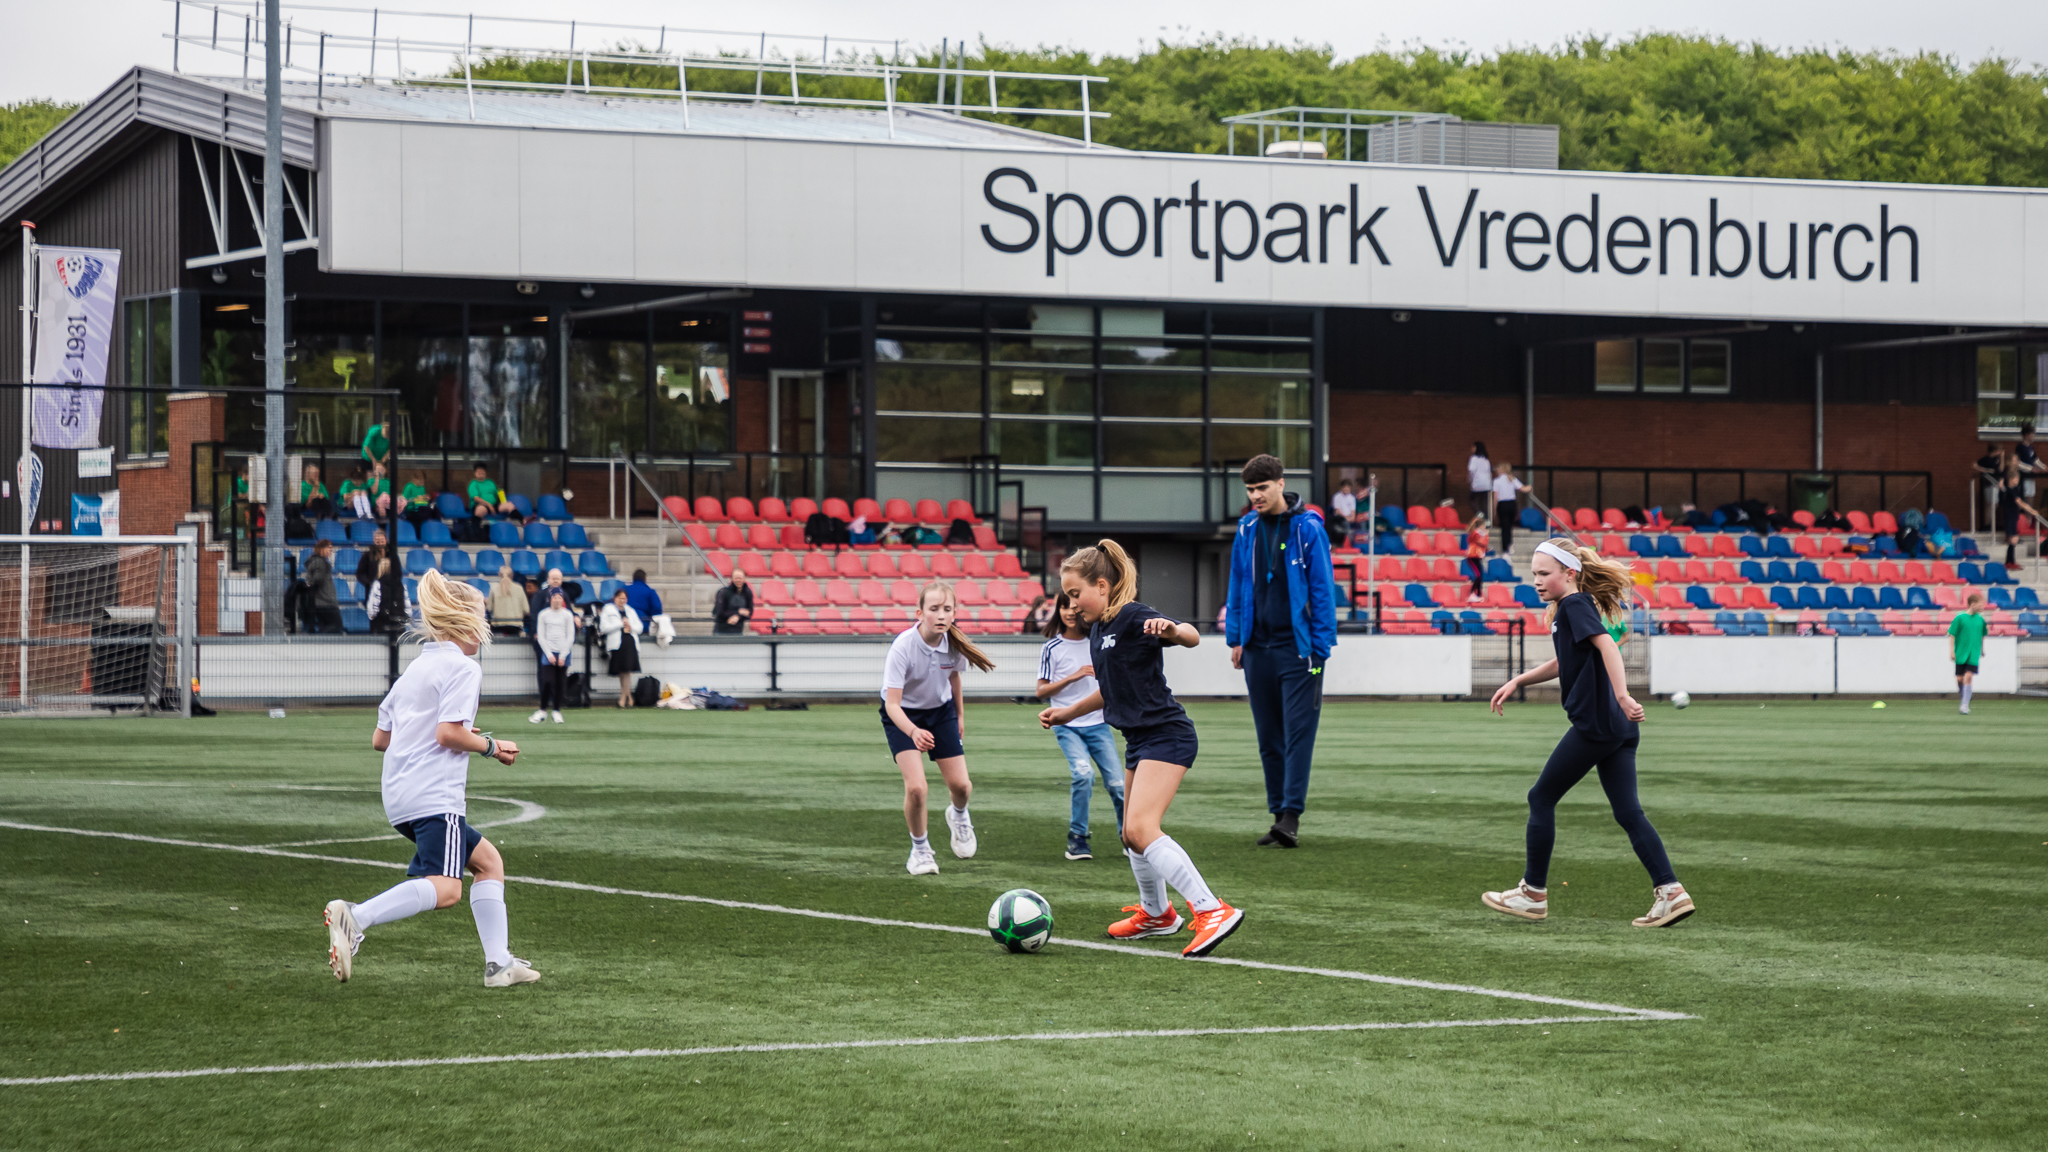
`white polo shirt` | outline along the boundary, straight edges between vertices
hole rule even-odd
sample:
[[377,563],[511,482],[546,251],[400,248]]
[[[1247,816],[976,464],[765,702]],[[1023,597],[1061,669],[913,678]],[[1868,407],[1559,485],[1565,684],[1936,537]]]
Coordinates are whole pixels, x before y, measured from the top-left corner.
[[378,712],[378,728],[392,734],[383,758],[382,793],[388,821],[395,825],[446,813],[466,814],[465,788],[470,753],[443,748],[435,737],[439,722],[471,724],[477,713],[482,675],[481,665],[451,642],[427,642],[381,703]]
[[951,677],[962,668],[962,659],[951,648],[949,635],[941,634],[936,646],[924,643],[917,627],[913,626],[898,634],[891,646],[886,659],[881,697],[886,704],[889,689],[902,689],[902,706],[907,709],[933,709],[948,703],[952,698]]
[[[1055,636],[1042,647],[1039,680],[1056,682],[1091,664],[1089,640]],[[1079,702],[1098,690],[1098,681],[1092,676],[1083,676],[1053,694],[1047,703],[1054,707],[1065,707]],[[1101,709],[1078,715],[1064,725],[1068,727],[1091,727],[1105,723]]]

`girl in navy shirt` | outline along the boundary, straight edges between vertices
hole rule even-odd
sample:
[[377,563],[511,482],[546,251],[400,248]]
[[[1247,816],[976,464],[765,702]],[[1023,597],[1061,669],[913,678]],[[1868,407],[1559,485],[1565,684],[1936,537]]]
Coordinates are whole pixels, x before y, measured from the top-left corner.
[[1547,918],[1547,870],[1555,836],[1555,808],[1561,797],[1595,767],[1614,814],[1653,881],[1653,904],[1648,914],[1632,921],[1637,927],[1663,927],[1693,914],[1693,901],[1676,878],[1662,842],[1637,800],[1635,760],[1644,708],[1629,695],[1622,656],[1602,617],[1620,618],[1634,584],[1629,569],[1586,548],[1546,541],[1538,546],[1532,562],[1532,582],[1540,597],[1552,605],[1548,615],[1556,658],[1509,681],[1492,696],[1491,711],[1501,713],[1510,695],[1523,686],[1559,679],[1563,704],[1571,723],[1529,794],[1525,876],[1515,889],[1482,893],[1482,902],[1497,911],[1531,921]]
[[1198,751],[1195,728],[1168,688],[1163,675],[1163,647],[1169,644],[1193,648],[1200,642],[1196,628],[1169,619],[1135,599],[1137,579],[1134,563],[1112,539],[1071,555],[1061,566],[1062,590],[1090,625],[1089,644],[1098,689],[1079,701],[1045,709],[1038,718],[1047,729],[1097,710],[1126,737],[1126,787],[1122,840],[1139,888],[1139,903],[1122,909],[1134,914],[1109,926],[1107,935],[1122,940],[1177,933],[1185,923],[1166,892],[1169,884],[1189,902],[1195,939],[1181,953],[1188,957],[1206,956],[1241,924],[1244,913],[1215,897],[1183,848],[1161,830],[1161,822]]

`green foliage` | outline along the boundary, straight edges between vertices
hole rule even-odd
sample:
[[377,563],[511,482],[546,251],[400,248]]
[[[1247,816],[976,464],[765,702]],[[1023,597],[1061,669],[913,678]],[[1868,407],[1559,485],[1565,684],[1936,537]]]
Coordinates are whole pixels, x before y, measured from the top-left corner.
[[78,104],[64,104],[49,100],[35,99],[0,105],[0,167],[4,167],[32,146],[77,109]]
[[[1997,58],[1966,66],[1942,55],[1778,50],[1707,37],[1658,33],[1613,40],[1592,35],[1551,48],[1515,48],[1490,56],[1428,48],[1382,50],[1340,61],[1328,46],[1219,38],[1158,45],[1131,58],[1046,47],[1026,50],[983,44],[965,60],[969,68],[1099,75],[1109,81],[1092,89],[1093,106],[1112,115],[1094,126],[1096,141],[1135,150],[1217,153],[1228,147],[1220,117],[1292,104],[1450,112],[1468,119],[1558,124],[1562,167],[1577,169],[2023,186],[2048,186],[2048,72]],[[1077,85],[1054,81],[1003,80],[999,93],[1005,105],[1079,109]],[[639,65],[590,65],[592,84],[675,89],[674,69]],[[478,69],[478,77],[560,83],[562,63],[497,60]],[[882,99],[879,79],[803,78],[804,95]],[[691,68],[692,91],[753,92],[755,72]],[[981,113],[980,118],[1072,136],[1082,134],[1074,118]],[[929,102],[936,94],[932,78],[905,78],[898,99]],[[790,76],[770,71],[759,80],[764,94],[788,94]],[[987,103],[987,81],[968,79],[964,104]],[[915,63],[937,65],[937,53],[926,52]]]

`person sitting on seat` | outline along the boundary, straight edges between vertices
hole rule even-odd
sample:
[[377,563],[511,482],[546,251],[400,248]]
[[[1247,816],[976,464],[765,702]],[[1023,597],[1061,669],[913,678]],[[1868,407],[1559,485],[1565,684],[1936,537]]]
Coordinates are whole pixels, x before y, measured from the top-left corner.
[[735,567],[726,586],[720,587],[715,597],[713,630],[715,634],[738,634],[744,632],[753,612],[753,596],[744,570]]
[[327,488],[321,481],[320,468],[316,465],[307,465],[304,470],[298,501],[303,516],[309,520],[334,518],[334,508]]
[[435,504],[432,491],[428,488],[426,473],[422,470],[415,470],[400,494],[403,504],[401,515],[417,528],[426,521],[441,518]]
[[340,486],[339,495],[341,503],[355,517],[365,519],[372,518],[372,508],[368,485],[368,476],[363,466],[359,465],[354,468]]
[[482,462],[476,462],[473,471],[473,478],[467,489],[467,499],[473,517],[478,521],[485,521],[499,514],[511,515],[517,512],[500,486],[489,478],[487,466]]
[[388,517],[391,503],[391,485],[388,471],[384,463],[377,463],[370,466],[367,488],[377,519],[382,520]]
[[665,613],[660,596],[647,582],[644,569],[634,569],[631,581],[625,588],[629,604],[640,616],[645,623],[649,635],[653,636],[658,646],[665,647],[672,641],[675,635],[672,620]]
[[518,636],[524,631],[525,621],[531,610],[528,594],[514,580],[510,564],[500,566],[498,578],[493,584],[488,603],[489,619],[494,633],[506,636]]

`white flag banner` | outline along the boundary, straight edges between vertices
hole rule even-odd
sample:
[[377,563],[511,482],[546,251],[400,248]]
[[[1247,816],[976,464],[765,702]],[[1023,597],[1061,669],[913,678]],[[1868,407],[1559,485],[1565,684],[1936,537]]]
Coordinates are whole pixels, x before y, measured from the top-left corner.
[[37,329],[31,383],[60,386],[34,389],[32,435],[35,446],[70,449],[98,447],[105,378],[113,325],[120,254],[118,250],[42,246],[37,249],[38,296]]

